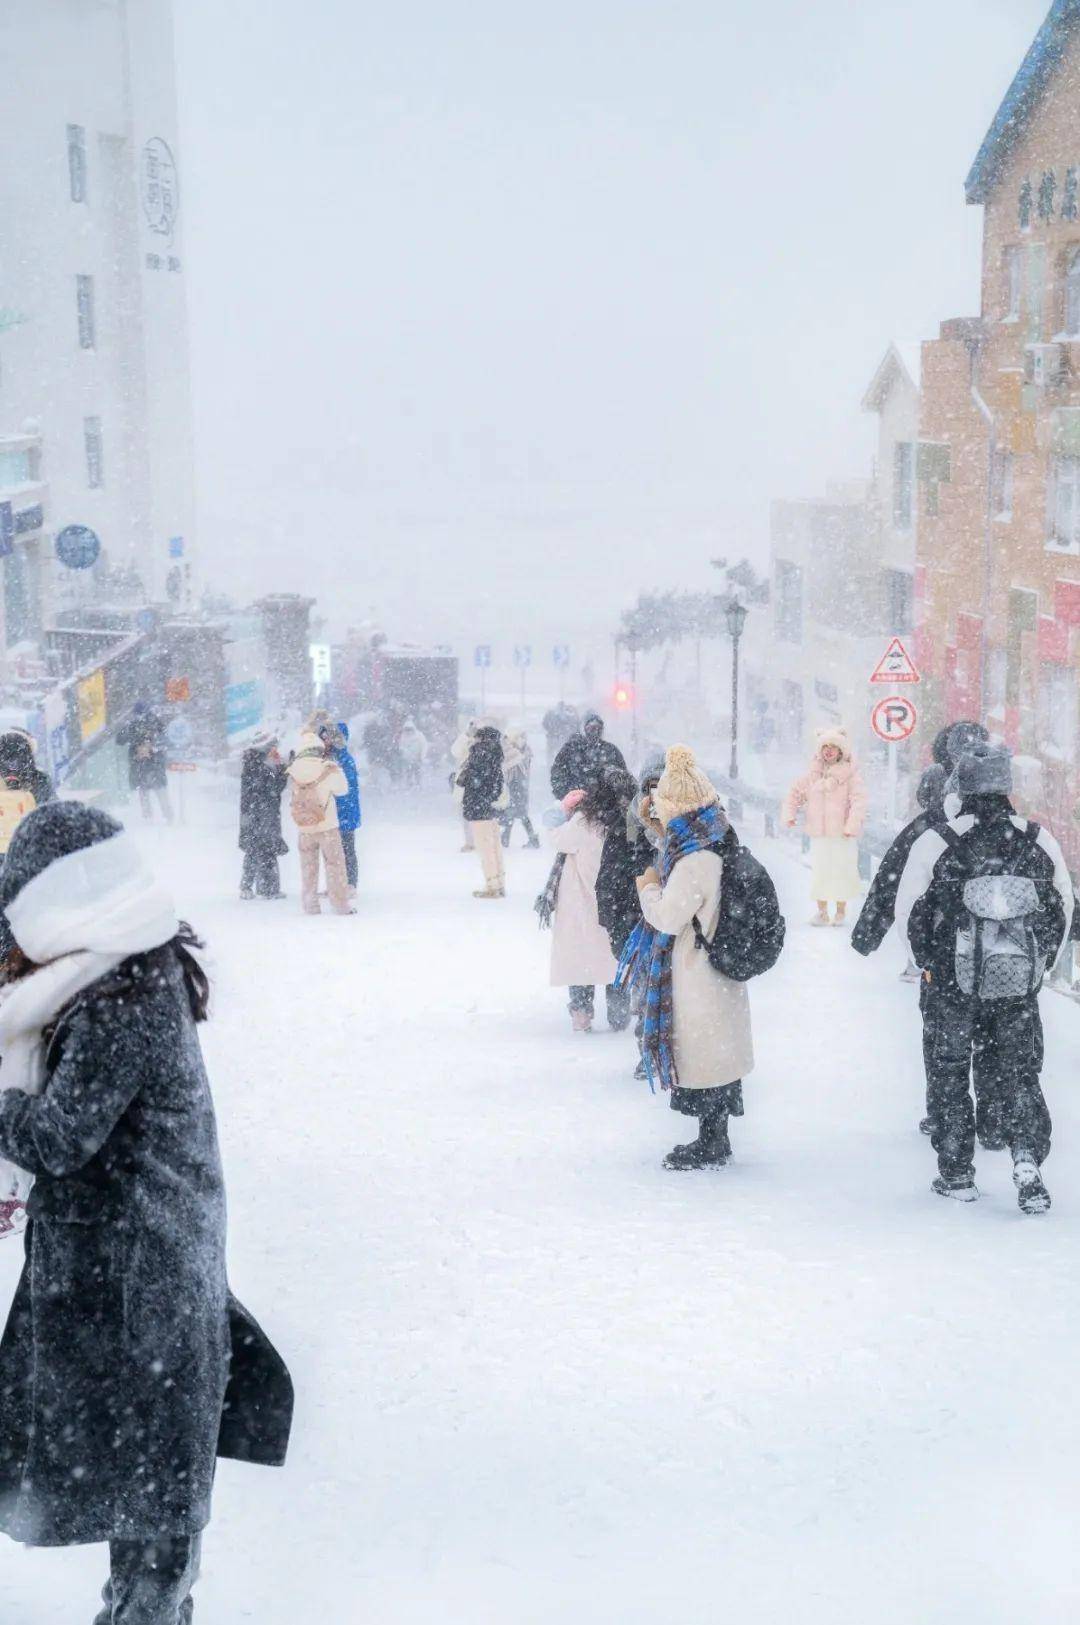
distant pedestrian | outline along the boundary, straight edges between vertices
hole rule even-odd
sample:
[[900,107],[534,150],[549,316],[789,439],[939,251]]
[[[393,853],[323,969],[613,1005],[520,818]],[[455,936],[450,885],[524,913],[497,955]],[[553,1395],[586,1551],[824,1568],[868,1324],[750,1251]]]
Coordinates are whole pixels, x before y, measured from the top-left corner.
[[567,821],[547,832],[547,841],[564,858],[554,910],[550,976],[551,986],[569,988],[569,1011],[574,1032],[591,1032],[595,1015],[595,987],[605,987],[609,1026],[622,1030],[629,1021],[629,996],[615,987],[617,964],[606,929],[600,922],[597,885],[607,828],[603,819],[611,815],[614,798],[596,784],[590,792],[572,791],[562,801]]
[[644,1048],[650,1082],[671,1093],[671,1109],[699,1120],[699,1138],[671,1150],[664,1162],[669,1169],[684,1170],[723,1165],[730,1159],[729,1118],[744,1113],[742,1082],[754,1066],[749,1000],[745,983],[729,979],[713,968],[697,937],[711,943],[720,927],[723,856],[733,834],[715,790],[688,747],[677,745],[668,750],[665,769],[651,798],[651,810],[665,831],[658,868],[649,868],[637,881],[644,918],[653,935],[642,942],[647,988]]
[[478,726],[456,782],[463,793],[463,813],[481,863],[484,886],[472,894],[479,899],[505,898],[505,868],[498,821],[500,807],[504,794],[504,782],[502,746],[498,729],[491,725]]
[[569,740],[580,732],[580,721],[576,708],[561,701],[544,715],[542,723],[546,738],[547,756],[547,764],[549,772],[557,756],[562,748]]
[[0,1529],[20,1543],[44,1547],[109,1543],[110,1574],[96,1625],[188,1623],[218,1457],[276,1466],[285,1460],[294,1398],[288,1372],[261,1329],[232,1296],[227,1281],[225,1196],[214,1112],[197,1030],[207,1014],[208,981],[192,950],[199,946],[115,819],[76,802],[54,802],[30,814],[15,833],[1,879],[5,990],[0,1006],[0,1155],[31,1183],[25,1261],[0,1348]]
[[325,728],[321,735],[334,759],[344,772],[348,786],[346,794],[336,797],[338,820],[345,861],[349,897],[356,900],[358,886],[358,864],[356,836],[362,822],[362,811],[358,767],[350,746],[350,731],[347,722],[339,721],[335,726]]
[[117,733],[116,742],[128,749],[130,788],[138,793],[143,818],[152,818],[151,795],[156,799],[160,812],[167,823],[172,824],[173,814],[168,786],[168,752],[164,723],[144,700],[134,705],[130,720]]
[[[858,844],[866,819],[867,799],[862,777],[854,760],[847,731],[840,727],[818,729],[815,751],[809,771],[793,784],[783,805],[782,818],[789,828],[794,828],[800,810],[805,809],[806,832],[811,842],[812,863],[811,896],[817,903],[817,912],[811,923],[816,926],[845,925],[847,904],[859,894],[862,885],[858,865]],[[835,903],[835,917],[830,921],[829,902]]]
[[[1041,1171],[1050,1150],[1052,1124],[1040,1081],[1045,1048],[1038,999],[1045,972],[1054,965],[1070,935],[1074,906],[1072,883],[1059,846],[1045,829],[1016,815],[1011,802],[1012,762],[1007,749],[977,742],[961,757],[954,773],[960,813],[923,833],[912,847],[900,881],[895,916],[922,974],[921,1000],[928,1079],[928,1113],[939,1172],[932,1188],[940,1195],[964,1201],[976,1200],[974,1153],[977,1133],[985,1149],[1009,1149],[1020,1209],[1027,1213],[1043,1213],[1051,1204]],[[980,1068],[982,1097],[978,1120],[970,1099],[973,1067]]]
[[424,766],[428,756],[428,743],[427,739],[410,717],[403,724],[398,739],[398,750],[401,762],[402,778],[407,789],[418,790],[422,787]]
[[348,779],[326,743],[314,732],[303,732],[300,737],[300,749],[289,765],[287,772],[292,785],[290,808],[298,833],[303,911],[307,914],[320,914],[319,890],[320,856],[325,869],[327,896],[335,914],[354,914],[356,910],[349,895],[346,865],[338,818],[337,797],[348,795]]
[[604,738],[604,722],[596,712],[590,712],[584,717],[581,733],[570,738],[559,752],[551,769],[551,784],[553,793],[561,801],[572,789],[591,789],[606,768],[627,769],[625,760],[619,748]]
[[506,784],[507,806],[501,815],[502,843],[505,848],[509,846],[514,823],[520,821],[527,837],[527,848],[539,848],[540,842],[530,818],[530,784],[533,755],[525,730],[517,730],[504,735],[504,771]]
[[279,859],[289,851],[282,834],[281,801],[288,778],[275,735],[263,732],[256,734],[243,754],[241,772],[240,807],[240,847],[244,854],[240,891],[241,900],[260,898],[274,900],[284,897],[280,882]]

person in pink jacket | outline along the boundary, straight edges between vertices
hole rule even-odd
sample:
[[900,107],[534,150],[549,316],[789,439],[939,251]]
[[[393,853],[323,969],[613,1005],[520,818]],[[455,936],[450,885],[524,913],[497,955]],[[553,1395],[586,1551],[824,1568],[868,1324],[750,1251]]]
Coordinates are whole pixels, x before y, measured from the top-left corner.
[[[812,848],[811,895],[817,904],[817,913],[812,922],[815,926],[845,925],[847,905],[861,890],[858,862],[858,840],[864,828],[867,806],[865,787],[844,727],[818,729],[815,752],[809,771],[790,787],[781,815],[788,828],[794,828],[800,810],[805,808],[805,826]],[[835,918],[830,922],[829,902],[836,902]]]

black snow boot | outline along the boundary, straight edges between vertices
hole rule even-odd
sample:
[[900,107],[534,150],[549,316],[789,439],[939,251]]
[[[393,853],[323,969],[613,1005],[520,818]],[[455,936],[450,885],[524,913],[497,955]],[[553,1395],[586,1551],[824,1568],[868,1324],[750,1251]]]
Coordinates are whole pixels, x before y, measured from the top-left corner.
[[699,1136],[697,1140],[688,1144],[676,1146],[664,1159],[664,1167],[670,1170],[683,1171],[707,1167],[721,1167],[726,1165],[732,1155],[728,1131],[728,1118],[726,1113],[701,1118]]
[[1018,1149],[1014,1154],[1013,1180],[1017,1190],[1019,1209],[1026,1214],[1039,1214],[1047,1212],[1051,1206],[1051,1197],[1042,1179],[1040,1169],[1032,1153],[1024,1149]]
[[932,1119],[927,1116],[922,1119],[919,1124],[919,1131],[922,1135],[931,1136],[934,1130],[934,1124]]
[[980,1194],[971,1175],[952,1178],[940,1175],[932,1181],[931,1188],[935,1193],[959,1202],[973,1202],[979,1199]]

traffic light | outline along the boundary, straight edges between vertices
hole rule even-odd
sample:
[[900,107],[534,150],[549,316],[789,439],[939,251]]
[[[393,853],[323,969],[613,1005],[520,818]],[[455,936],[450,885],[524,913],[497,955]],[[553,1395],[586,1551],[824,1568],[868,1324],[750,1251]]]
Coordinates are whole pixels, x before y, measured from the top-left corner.
[[625,712],[633,708],[635,700],[635,692],[633,686],[627,682],[618,682],[615,687],[613,697],[616,710]]

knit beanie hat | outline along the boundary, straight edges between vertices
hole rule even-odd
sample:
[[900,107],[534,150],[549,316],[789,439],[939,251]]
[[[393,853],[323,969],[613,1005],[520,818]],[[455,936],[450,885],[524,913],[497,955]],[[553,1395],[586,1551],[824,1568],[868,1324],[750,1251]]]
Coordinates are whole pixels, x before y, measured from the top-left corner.
[[104,811],[77,801],[51,801],[29,814],[19,825],[13,835],[0,879],[0,907],[7,908],[26,885],[58,859],[112,838],[122,832],[121,824]]
[[970,720],[961,720],[942,730],[936,738],[933,749],[934,760],[951,772],[965,753],[975,745],[989,742],[989,732],[981,723]]
[[677,817],[719,803],[719,794],[697,762],[693,751],[686,745],[673,745],[667,752],[665,769],[661,776],[653,798],[662,822],[666,823]]
[[1006,747],[983,743],[978,743],[971,746],[958,761],[955,774],[955,789],[962,798],[973,795],[1011,795],[1013,788],[1012,755]]

